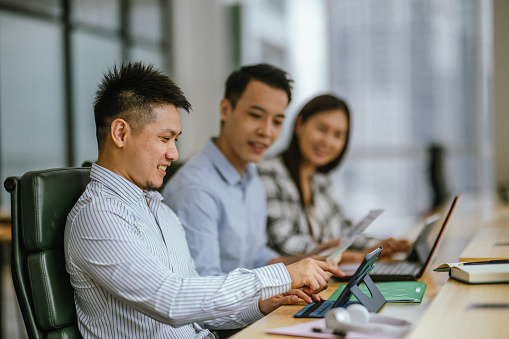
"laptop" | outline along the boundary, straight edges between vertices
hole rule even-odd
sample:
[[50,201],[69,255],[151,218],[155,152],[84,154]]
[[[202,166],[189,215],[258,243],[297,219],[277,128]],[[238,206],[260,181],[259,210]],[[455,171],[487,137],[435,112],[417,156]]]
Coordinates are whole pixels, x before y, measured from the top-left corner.
[[[425,225],[412,246],[404,260],[400,261],[380,261],[375,264],[370,274],[372,281],[407,281],[416,280],[422,276],[431,259],[444,231],[459,200],[460,194],[453,199],[453,200],[446,214],[441,217],[438,213],[426,219]],[[349,276],[337,279],[343,281],[348,280]]]

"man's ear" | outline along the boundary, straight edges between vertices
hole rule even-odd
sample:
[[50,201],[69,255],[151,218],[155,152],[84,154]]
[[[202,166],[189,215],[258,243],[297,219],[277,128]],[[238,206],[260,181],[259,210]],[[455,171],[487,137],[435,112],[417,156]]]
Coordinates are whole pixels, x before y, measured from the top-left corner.
[[229,114],[232,110],[232,106],[230,100],[226,99],[228,98],[223,98],[220,102],[220,117],[222,122],[224,122],[227,118]]
[[123,119],[118,118],[113,121],[110,127],[110,135],[114,143],[120,148],[124,146],[125,145],[126,137],[130,128],[129,124]]

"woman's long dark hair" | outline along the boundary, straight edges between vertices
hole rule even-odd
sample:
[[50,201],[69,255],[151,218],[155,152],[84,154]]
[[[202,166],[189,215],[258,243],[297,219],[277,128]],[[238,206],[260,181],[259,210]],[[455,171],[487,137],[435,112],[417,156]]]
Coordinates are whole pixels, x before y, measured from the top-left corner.
[[304,106],[298,114],[294,125],[293,134],[289,147],[282,153],[283,160],[290,173],[293,180],[298,188],[302,203],[304,201],[300,181],[300,166],[302,162],[302,154],[299,147],[298,139],[295,132],[299,118],[301,124],[306,122],[312,116],[321,112],[331,110],[342,110],[346,115],[348,124],[348,128],[344,148],[336,158],[327,164],[318,168],[317,171],[323,173],[328,173],[339,165],[347,149],[349,142],[349,138],[351,126],[350,111],[347,103],[343,100],[331,94],[326,94],[315,97],[306,104]]

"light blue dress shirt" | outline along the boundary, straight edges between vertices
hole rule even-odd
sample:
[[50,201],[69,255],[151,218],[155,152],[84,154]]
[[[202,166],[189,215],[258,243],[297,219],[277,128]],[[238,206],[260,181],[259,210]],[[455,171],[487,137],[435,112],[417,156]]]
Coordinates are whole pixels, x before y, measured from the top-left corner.
[[224,274],[239,267],[251,269],[263,266],[279,255],[267,246],[266,225],[267,211],[264,187],[259,177],[254,163],[250,163],[241,176],[234,168],[211,139],[203,151],[186,162],[170,179],[163,192],[164,200],[178,215],[185,229],[187,240],[199,274],[203,276]]
[[204,338],[212,335],[200,326],[217,329],[243,327],[262,317],[258,307],[258,301],[288,291],[291,287],[291,279],[283,264],[272,265],[254,270],[238,269],[225,276],[199,277],[188,249],[183,228],[175,214],[165,205],[161,203],[162,197],[157,191],[145,192],[129,181],[106,169],[94,164],[91,171],[91,182],[70,213],[67,220],[64,242],[66,265],[74,291],[79,328],[84,338]]

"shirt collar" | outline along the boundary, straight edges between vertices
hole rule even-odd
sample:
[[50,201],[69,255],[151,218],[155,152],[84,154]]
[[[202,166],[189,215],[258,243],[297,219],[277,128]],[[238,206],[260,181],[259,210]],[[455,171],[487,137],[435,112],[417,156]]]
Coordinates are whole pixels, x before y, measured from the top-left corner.
[[254,163],[249,163],[241,176],[216,145],[215,142],[216,138],[212,138],[208,140],[208,141],[204,150],[204,154],[208,157],[220,175],[225,181],[231,185],[235,185],[239,183],[247,184],[253,177],[257,175],[256,167]]
[[163,199],[160,193],[156,191],[144,191],[136,185],[118,174],[108,169],[94,163],[92,165],[90,178],[99,182],[129,202],[134,204],[142,198],[161,200]]

